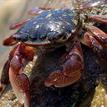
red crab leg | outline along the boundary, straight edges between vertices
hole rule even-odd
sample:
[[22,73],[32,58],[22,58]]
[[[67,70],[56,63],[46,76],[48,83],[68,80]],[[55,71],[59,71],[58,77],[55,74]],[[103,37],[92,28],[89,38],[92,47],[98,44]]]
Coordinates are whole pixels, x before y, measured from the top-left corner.
[[18,29],[19,28],[24,24],[30,20],[31,19],[26,19],[28,20],[21,21],[17,23],[13,24],[12,23],[9,27],[10,30]]
[[90,48],[92,48],[94,52],[97,52],[102,50],[103,48],[101,44],[92,36],[94,35],[92,35],[88,32],[86,32],[81,40],[82,43]]
[[25,107],[30,107],[30,100],[29,89],[29,85],[30,85],[28,77],[23,73],[23,69],[25,62],[33,60],[34,52],[33,48],[30,47],[25,45],[26,44],[23,44],[19,43],[11,52],[9,58],[9,65],[8,63],[9,68],[6,72],[9,70],[9,79],[13,89],[18,99],[20,105],[23,105],[24,103]]
[[91,21],[97,22],[103,24],[107,25],[107,18],[103,18],[98,16],[90,16],[89,19]]
[[84,35],[81,40],[81,42],[90,48],[92,48],[94,52],[95,52],[103,58],[106,59],[107,49],[106,50],[107,46],[107,34],[103,32],[103,31],[98,28],[94,26],[89,26],[91,27],[87,27],[87,31]]
[[[46,10],[52,9],[50,8],[41,7],[37,7],[29,11],[28,12],[29,15],[38,15],[45,11]],[[9,29],[12,30],[16,29],[20,27],[24,24],[30,20],[31,19],[28,19],[14,24],[12,24],[10,25]]]
[[[37,7],[33,9],[28,12],[29,15],[38,15],[45,11],[45,10],[49,10],[51,8],[47,8],[41,7],[39,8]],[[28,19],[14,24],[11,24],[9,27],[10,30],[18,29],[19,28],[24,24],[30,20],[31,19]]]
[[9,75],[8,74],[10,61],[8,59],[4,65],[3,69],[1,73],[0,86],[0,93],[4,90],[5,86],[9,83]]
[[4,86],[8,84],[9,82],[9,74],[10,62],[12,58],[14,55],[13,55],[17,47],[17,46],[10,52],[8,60],[5,62],[3,69],[1,73],[0,87],[0,92],[2,92],[4,88]]
[[50,10],[52,8],[40,7],[36,7],[34,8],[29,11],[28,12],[29,15],[38,15],[47,10]]
[[81,10],[94,8],[93,7],[101,6],[105,4],[107,4],[107,1],[105,0],[88,0],[84,1],[78,0],[74,0],[74,1],[78,2],[76,3],[80,5],[78,9]]
[[91,33],[96,40],[99,41],[100,44],[104,46],[107,46],[107,34],[98,28],[94,26],[91,26],[87,28],[88,32]]
[[64,87],[74,83],[80,79],[81,75],[81,71],[82,71],[84,66],[83,61],[83,57],[81,48],[80,43],[78,43],[74,44],[74,47],[70,50],[68,55],[66,56],[66,60],[62,66],[62,70],[59,70],[55,71],[49,75],[48,79],[45,81],[45,86],[49,87],[51,86],[60,87]]
[[3,41],[3,45],[7,46],[11,46],[17,44],[18,43],[14,38],[13,40],[13,35],[11,35],[11,36],[7,38]]

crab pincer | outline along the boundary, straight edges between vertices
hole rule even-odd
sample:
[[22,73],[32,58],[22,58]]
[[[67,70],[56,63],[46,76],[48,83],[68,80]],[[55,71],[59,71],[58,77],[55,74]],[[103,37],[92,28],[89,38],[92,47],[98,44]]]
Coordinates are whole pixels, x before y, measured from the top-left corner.
[[[9,80],[16,95],[18,99],[19,105],[20,107],[23,106],[23,103],[25,107],[29,107],[30,105],[30,84],[29,79],[23,72],[24,64],[29,61],[33,60],[34,52],[33,48],[22,43],[18,43],[10,53],[9,58],[7,61],[6,65],[8,69],[5,69],[5,74],[10,77],[6,78],[3,80],[5,81],[7,80],[8,82],[8,78],[9,78]],[[4,82],[3,83],[4,85]]]
[[46,79],[45,84],[45,85],[49,87],[51,86],[60,87],[64,87],[74,83],[80,79],[82,73],[83,67],[84,69],[83,56],[80,44],[79,43],[75,43],[73,47],[73,48],[70,49],[69,53],[66,57],[66,60],[62,66],[62,69],[60,70],[55,71],[49,75],[50,76]]

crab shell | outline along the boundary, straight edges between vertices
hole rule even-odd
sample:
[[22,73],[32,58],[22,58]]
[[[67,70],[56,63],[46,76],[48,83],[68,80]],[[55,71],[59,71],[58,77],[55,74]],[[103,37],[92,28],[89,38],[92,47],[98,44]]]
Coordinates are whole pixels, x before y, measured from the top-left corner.
[[[74,14],[72,10],[68,9],[60,9],[58,10],[48,10],[42,13],[38,16],[36,16],[27,22],[23,25],[22,26],[16,33],[9,38],[9,41],[10,45],[13,41],[13,45],[16,41],[18,42],[20,41],[25,43],[29,45],[42,45],[49,44],[62,43],[68,40],[69,37],[73,38],[71,33],[74,31],[75,27],[75,25],[73,21],[72,21],[74,18]],[[8,42],[6,41],[4,41],[4,45],[9,45],[7,44]]]
[[[76,43],[74,40],[77,35],[73,34],[77,32],[77,28],[73,21],[75,17],[73,11],[69,9],[61,9],[57,10],[49,10],[42,13],[38,16],[36,16],[30,20],[24,23],[16,33],[9,37],[10,38],[5,39],[3,44],[9,46],[13,45],[17,44],[16,45],[10,53],[9,55],[9,59],[7,60],[5,65],[7,66],[2,70],[4,70],[10,82],[18,100],[18,104],[25,105],[25,107],[30,107],[30,82],[28,77],[23,72],[23,70],[25,66],[28,62],[33,60],[34,56],[35,55],[39,53],[34,49],[33,45],[34,46],[39,49],[43,49],[45,48],[50,51],[51,45],[53,50],[54,49],[58,47],[56,46],[61,46],[63,45],[68,46],[69,42],[73,44],[71,49],[71,44],[67,49],[69,48],[69,55],[66,51],[66,60],[64,56],[62,56],[62,61],[64,58],[64,64],[61,65],[62,71],[58,70],[53,72],[49,74],[49,77],[44,81],[44,85],[47,87],[55,86],[56,87],[64,87],[74,83],[79,80],[81,76],[81,72],[83,69],[84,64],[83,63],[83,57],[81,48],[80,43],[76,41]],[[40,48],[35,46],[43,46],[42,48]],[[46,45],[50,46],[48,47],[44,47]],[[5,81],[5,79],[2,80]],[[4,69],[7,68],[6,70]]]

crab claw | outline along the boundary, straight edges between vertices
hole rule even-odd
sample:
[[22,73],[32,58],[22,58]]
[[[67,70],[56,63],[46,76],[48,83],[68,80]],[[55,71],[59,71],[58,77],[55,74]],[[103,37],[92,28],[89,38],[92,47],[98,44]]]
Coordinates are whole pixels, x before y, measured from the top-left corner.
[[9,77],[9,80],[12,86],[13,90],[14,91],[17,98],[18,98],[19,104],[21,107],[24,104],[25,107],[29,107],[30,105],[30,95],[29,91],[30,85],[28,77],[23,73],[23,69],[26,63],[27,62],[33,60],[34,53],[34,49],[32,47],[28,46],[24,45],[26,44],[19,43],[10,53],[9,58],[5,65],[6,65],[6,68],[4,67],[3,71],[5,71],[5,76],[4,74],[5,80],[2,76],[1,80],[4,81],[8,79],[7,77]]
[[74,43],[74,46],[70,51],[68,55],[66,56],[66,60],[65,62],[62,66],[62,70],[59,70],[55,71],[49,75],[49,76],[45,82],[45,86],[49,87],[51,86],[60,87],[64,87],[72,84],[79,80],[81,76],[81,71],[82,71],[84,66],[83,61],[83,56],[82,51],[80,45],[80,43],[76,43],[75,45]]
[[23,103],[25,107],[29,107],[30,105],[30,96],[29,91],[30,85],[28,77],[23,73],[22,74],[24,63],[24,62],[33,60],[34,52],[33,48],[30,47],[23,44],[19,44],[14,52],[14,56],[12,58],[10,63],[9,74],[9,79],[13,89],[18,99],[20,105],[23,105]]

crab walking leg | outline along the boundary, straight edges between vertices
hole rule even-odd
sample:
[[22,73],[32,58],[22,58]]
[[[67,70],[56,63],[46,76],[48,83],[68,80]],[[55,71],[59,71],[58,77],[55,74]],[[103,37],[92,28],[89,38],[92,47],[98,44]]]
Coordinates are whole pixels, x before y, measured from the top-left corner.
[[102,31],[99,29],[93,26],[89,27],[88,28],[87,30],[88,30],[81,39],[80,41],[85,45],[88,46],[88,47],[93,49],[93,50],[101,61],[104,61],[107,66],[106,62],[107,58],[107,34]]
[[81,41],[81,43],[89,47],[90,48],[92,48],[94,52],[99,52],[103,50],[103,48],[101,44],[99,44],[101,43],[97,41],[93,36],[93,35],[88,32],[86,32],[83,37],[82,37],[80,41]]
[[[39,7],[41,8],[37,7],[29,11],[28,12],[29,15],[38,15],[45,11],[45,10],[49,10],[51,8],[47,8]],[[21,27],[22,25],[31,20],[32,19],[26,19],[28,20],[21,21],[17,23],[13,24],[10,25],[9,28],[11,30],[17,29]]]
[[106,47],[107,45],[107,34],[98,28],[94,26],[90,26],[92,27],[87,27],[88,32],[98,41],[101,45]]
[[30,21],[30,19],[26,19],[28,20],[21,21],[14,24],[11,24],[9,27],[10,30],[18,29],[19,28],[24,24],[29,21]]
[[[30,15],[35,15],[33,16],[38,15],[47,10],[50,10],[52,8],[46,7],[48,8],[44,7],[36,7],[28,11],[29,16]],[[30,20],[32,19],[28,19],[14,24],[11,24],[9,28],[11,30],[17,29]]]
[[33,16],[38,15],[47,10],[50,10],[51,8],[40,7],[36,7],[28,11],[29,16],[30,15],[35,15]]
[[59,70],[55,71],[49,75],[48,79],[45,81],[45,86],[49,87],[51,86],[60,87],[64,87],[72,84],[79,80],[81,76],[81,71],[82,71],[84,67],[83,60],[83,56],[81,48],[80,43],[76,43],[75,45],[74,43],[74,46],[70,51],[68,55],[66,56],[66,60],[64,64],[62,66],[62,70]]
[[1,94],[7,84],[9,83],[9,77],[8,73],[10,65],[10,61],[8,59],[5,63],[5,64],[1,73],[0,84],[0,92]]
[[77,4],[79,1],[80,3],[80,10],[89,9],[90,7],[90,9],[94,7],[100,6],[106,4],[107,4],[107,1],[105,0],[98,0],[92,1],[92,0],[85,2],[81,3],[83,2],[80,2],[82,0],[76,0]]
[[7,38],[3,41],[3,45],[6,46],[12,46],[18,43],[18,40],[17,42],[14,38],[13,40],[13,35],[11,35],[11,36]]
[[107,25],[107,18],[103,18],[98,16],[90,16],[88,19],[91,21],[104,24]]

